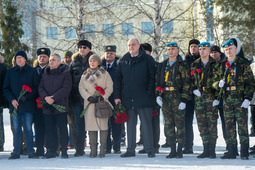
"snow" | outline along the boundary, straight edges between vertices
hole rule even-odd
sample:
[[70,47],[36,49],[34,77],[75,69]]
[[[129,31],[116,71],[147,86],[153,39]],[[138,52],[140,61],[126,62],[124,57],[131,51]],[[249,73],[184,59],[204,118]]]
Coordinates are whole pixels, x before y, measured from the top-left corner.
[[[5,139],[4,152],[0,152],[0,170],[14,170],[18,169],[20,170],[24,169],[29,170],[62,170],[85,169],[130,169],[134,170],[143,169],[194,169],[198,170],[203,169],[222,169],[226,170],[231,169],[231,170],[238,169],[255,169],[255,159],[251,155],[248,160],[241,160],[239,156],[234,160],[223,160],[219,158],[225,151],[225,144],[224,140],[222,136],[221,123],[219,118],[218,123],[218,137],[216,150],[217,158],[215,159],[211,159],[207,158],[203,159],[197,159],[196,156],[202,152],[202,142],[200,138],[195,118],[194,121],[194,148],[194,154],[190,154],[186,155],[186,153],[182,159],[166,159],[165,156],[169,154],[170,150],[169,148],[160,148],[160,154],[156,154],[156,158],[148,158],[146,154],[144,155],[138,154],[138,150],[142,149],[142,146],[138,146],[136,149],[136,157],[126,158],[120,158],[120,154],[107,154],[105,158],[90,158],[89,155],[90,149],[88,145],[85,150],[86,154],[82,157],[74,157],[73,155],[75,151],[74,149],[68,149],[69,159],[62,159],[59,157],[51,159],[30,159],[26,156],[21,156],[21,158],[17,160],[7,160],[10,154],[13,149],[12,142],[12,135],[10,127],[10,117],[7,109],[5,109],[4,112]],[[163,121],[161,115],[161,124],[160,145],[165,144],[165,138],[163,132]],[[250,146],[253,146],[255,143],[255,137],[250,137]],[[137,127],[137,142],[139,135],[139,124]],[[126,150],[126,146],[121,148],[123,154]]]

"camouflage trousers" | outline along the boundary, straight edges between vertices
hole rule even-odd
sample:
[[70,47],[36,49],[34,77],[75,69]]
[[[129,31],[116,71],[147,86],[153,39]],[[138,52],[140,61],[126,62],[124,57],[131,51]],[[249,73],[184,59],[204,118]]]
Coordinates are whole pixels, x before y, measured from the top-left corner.
[[238,132],[240,140],[240,143],[248,144],[249,142],[248,129],[248,109],[242,108],[241,107],[243,100],[241,100],[238,96],[236,91],[232,91],[231,93],[225,95],[223,106],[225,122],[226,125],[227,141],[228,144],[236,144],[236,123],[238,126]]
[[198,127],[203,143],[204,144],[208,143],[212,144],[216,144],[216,141],[218,137],[217,134],[217,127],[218,111],[218,107],[214,107],[212,106],[213,100],[208,97],[208,95],[204,93],[202,93],[201,97],[196,97],[195,102],[195,109]]
[[[177,97],[171,92],[166,91],[165,93],[165,97],[163,97],[163,107],[162,107],[164,119],[164,129],[166,133],[166,137],[170,140],[167,141],[169,145],[172,145],[177,143],[182,144],[186,143],[185,142],[185,108],[184,110],[180,110],[178,109],[180,102],[180,101],[179,97]],[[177,132],[176,130],[177,128]]]

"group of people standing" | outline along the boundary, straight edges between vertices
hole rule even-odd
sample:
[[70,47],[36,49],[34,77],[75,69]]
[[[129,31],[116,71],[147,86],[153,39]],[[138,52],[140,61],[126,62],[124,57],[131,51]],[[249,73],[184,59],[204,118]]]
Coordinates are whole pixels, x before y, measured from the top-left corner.
[[[144,147],[139,153],[147,153],[149,158],[155,157],[155,153],[159,153],[159,114],[154,114],[155,111],[159,113],[161,107],[164,119],[164,133],[166,137],[166,147],[170,147],[171,151],[165,158],[183,158],[183,154],[193,154],[193,119],[195,110],[198,126],[204,150],[197,158],[216,158],[215,150],[217,138],[217,129],[218,109],[222,122],[223,132],[228,151],[220,158],[225,159],[235,159],[237,154],[236,125],[237,123],[241,147],[241,159],[248,159],[249,140],[247,123],[249,102],[252,98],[255,86],[253,73],[247,61],[242,57],[237,55],[237,39],[232,39],[223,44],[225,55],[221,52],[219,46],[212,46],[207,42],[200,42],[194,39],[189,42],[189,50],[184,60],[179,54],[179,47],[177,43],[171,42],[166,45],[168,58],[158,64],[151,55],[152,49],[149,43],[141,44],[134,37],[128,41],[128,52],[121,58],[116,57],[116,45],[106,45],[103,57],[99,57],[92,49],[92,44],[86,40],[79,40],[78,45],[78,52],[73,54],[69,52],[65,53],[64,61],[66,65],[61,63],[61,57],[57,54],[52,54],[48,48],[38,48],[37,53],[37,60],[34,68],[27,64],[27,54],[23,51],[18,51],[14,57],[15,66],[8,70],[1,63],[1,107],[6,105],[3,96],[8,100],[13,128],[13,143],[14,149],[9,159],[19,159],[21,153],[22,125],[25,133],[28,158],[53,158],[57,156],[60,149],[62,158],[68,158],[68,130],[67,125],[69,121],[72,125],[72,134],[74,138],[75,157],[84,155],[86,138],[88,133],[90,148],[90,157],[96,157],[98,153],[98,131],[100,138],[100,150],[99,157],[104,157],[112,151],[117,154],[121,154],[120,145],[123,125],[115,123],[114,116],[107,118],[95,118],[95,104],[103,100],[111,105],[113,110],[118,103],[123,104],[129,117],[127,124],[127,151],[119,156],[124,157],[135,157],[137,114],[141,122],[141,135]],[[23,85],[29,86],[32,90],[21,95]],[[104,94],[99,94],[95,91],[98,86],[104,89]],[[35,128],[35,141],[36,151],[34,148],[32,124]],[[36,107],[38,100],[41,105]]]

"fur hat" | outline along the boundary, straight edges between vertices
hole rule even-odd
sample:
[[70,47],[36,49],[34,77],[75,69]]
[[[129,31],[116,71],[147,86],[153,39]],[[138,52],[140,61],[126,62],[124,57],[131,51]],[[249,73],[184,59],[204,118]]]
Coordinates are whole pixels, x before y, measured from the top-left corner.
[[91,49],[92,49],[92,45],[91,42],[90,42],[86,40],[80,40],[77,45],[78,45],[78,48],[83,45],[84,46],[86,46],[90,48]]
[[143,43],[145,44],[140,44],[141,48],[142,47],[147,51],[152,52],[152,46],[148,43]]
[[73,53],[70,51],[65,51],[64,54],[64,58],[68,56],[71,57],[72,57]]
[[44,54],[48,56],[49,58],[51,53],[51,52],[49,48],[39,48],[37,51],[37,56],[41,55],[39,54]]
[[198,44],[196,45],[200,44],[200,41],[196,39],[193,39],[189,41],[189,46],[192,44]]

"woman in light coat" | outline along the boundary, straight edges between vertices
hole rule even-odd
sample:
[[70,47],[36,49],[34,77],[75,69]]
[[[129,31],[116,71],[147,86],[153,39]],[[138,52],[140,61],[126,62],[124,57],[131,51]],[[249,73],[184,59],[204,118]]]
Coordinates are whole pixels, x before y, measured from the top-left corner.
[[[83,74],[80,81],[79,86],[79,91],[84,100],[84,108],[89,104],[88,110],[85,113],[85,128],[89,135],[89,141],[91,150],[90,157],[96,157],[97,155],[97,136],[99,130],[100,132],[100,152],[99,156],[104,158],[105,154],[105,151],[107,138],[108,126],[108,118],[95,118],[95,103],[99,102],[98,101],[98,98],[103,98],[106,102],[110,103],[108,101],[108,97],[110,96],[113,91],[113,83],[111,78],[107,71],[106,71],[102,68],[99,66],[103,63],[102,62],[99,56],[95,54],[93,54],[89,59],[89,67]],[[95,97],[93,96],[96,90],[95,88],[96,86],[100,86],[101,87],[105,90],[105,93],[102,97],[102,95]]]

